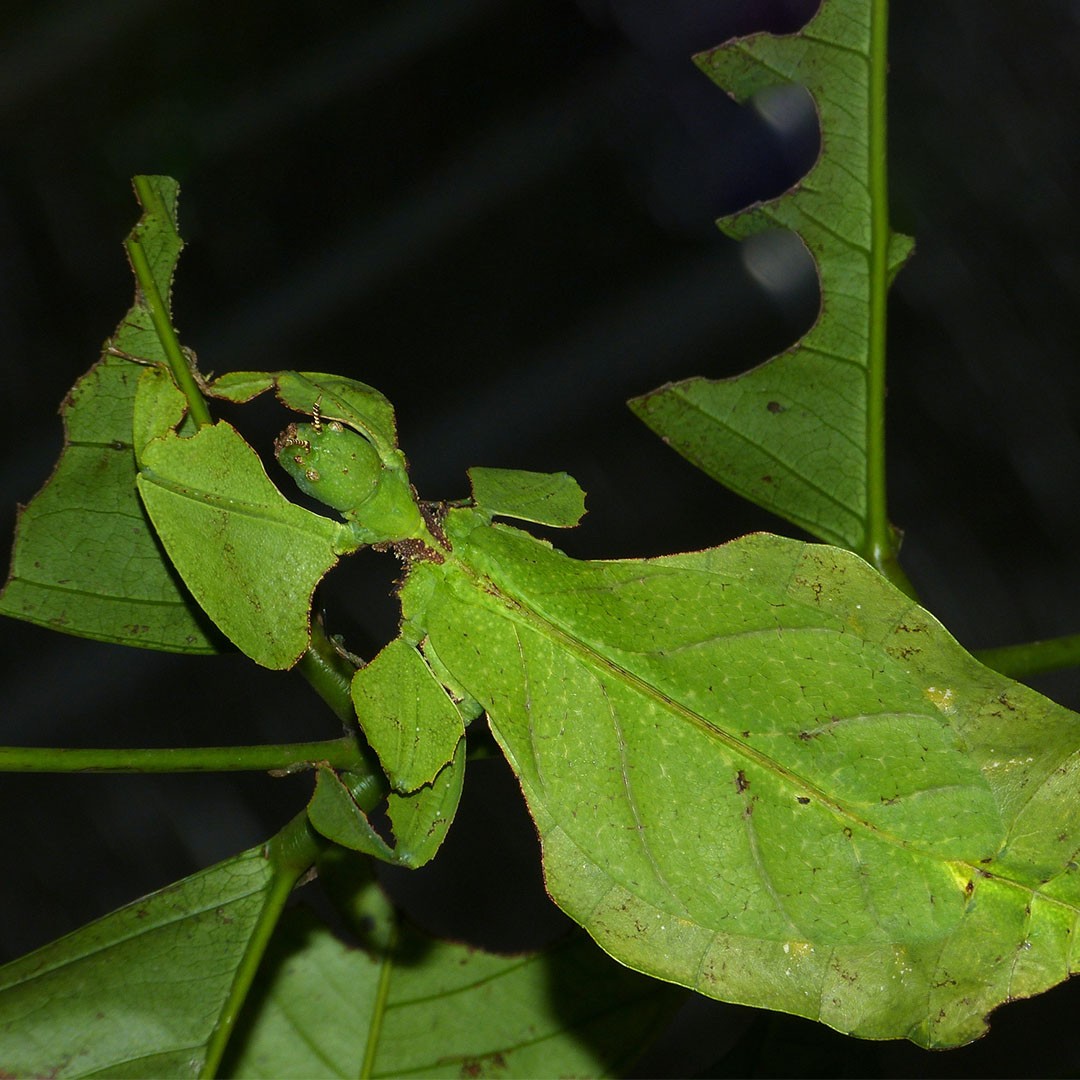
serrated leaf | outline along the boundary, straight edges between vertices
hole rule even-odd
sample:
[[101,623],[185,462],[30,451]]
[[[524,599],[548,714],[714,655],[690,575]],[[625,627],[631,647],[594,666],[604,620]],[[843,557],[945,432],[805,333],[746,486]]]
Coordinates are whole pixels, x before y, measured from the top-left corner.
[[[191,599],[157,542],[135,489],[136,468],[132,417],[138,381],[145,368],[107,351],[110,347],[148,360],[163,360],[163,353],[143,299],[140,295],[108,343],[102,359],[74,385],[62,406],[66,443],[53,475],[29,504],[20,511],[9,579],[0,598],[0,613],[64,632],[103,641],[183,653],[214,653],[225,644]],[[176,184],[166,178],[150,178],[151,200],[137,226],[162,295],[167,296],[176,259],[182,245],[175,227]]]
[[433,781],[438,773],[450,762],[465,733],[462,717],[417,650],[399,637],[382,649],[369,664],[357,670],[351,685],[351,694],[365,738],[378,755],[382,767],[394,789],[403,793],[412,792]]
[[1012,998],[1040,992],[1071,974],[1080,898],[1075,858],[1080,850],[1080,717],[978,664],[926,613],[853,554],[759,534],[707,551],[650,560],[581,563],[510,527],[477,525],[475,512],[457,510],[445,522],[457,562],[418,565],[401,595],[407,617],[424,624],[442,663],[486,709],[495,735],[517,773],[543,841],[546,879],[553,898],[617,958],[638,969],[725,1000],[795,1012],[865,1038],[910,1038],[923,1045],[952,1046],[979,1036],[987,1011]]
[[270,897],[274,871],[261,848],[253,849],[137,901],[0,969],[0,1074],[10,1077],[192,1077],[200,1075],[211,1039],[221,1020],[238,969]]
[[[171,320],[173,275],[184,243],[178,231],[177,216],[179,185],[173,178],[165,176],[146,176],[137,178],[135,190],[144,211],[131,233],[146,257],[154,286],[166,307],[165,315]],[[107,345],[140,361],[167,364],[167,358],[146,299],[137,288],[135,302]]]
[[725,233],[740,239],[771,228],[794,229],[813,256],[820,280],[822,304],[816,324],[795,347],[741,376],[720,380],[693,378],[666,386],[629,402],[634,412],[688,460],[731,489],[826,540],[866,554],[871,546],[869,491],[879,449],[871,445],[881,421],[872,414],[883,391],[869,374],[884,363],[873,336],[884,323],[884,287],[911,253],[912,240],[889,231],[884,201],[883,114],[875,113],[874,69],[885,64],[884,54],[870,49],[874,20],[885,20],[885,6],[860,0],[823,0],[817,13],[800,33],[781,38],[762,33],[736,40],[697,57],[701,69],[739,101],[773,86],[796,82],[811,91],[821,121],[821,155],[806,177],[786,194],[720,222]]
[[310,639],[310,602],[315,586],[343,553],[356,549],[348,528],[290,503],[269,480],[258,456],[231,425],[221,422],[202,428],[189,439],[170,433],[147,444],[142,454],[138,488],[159,538],[191,593],[222,632],[257,663],[276,670],[291,667],[304,652]]
[[614,964],[581,935],[542,951],[509,957],[430,938],[405,924],[395,949],[380,951],[345,946],[312,914],[299,908],[288,913],[266,959],[269,984],[258,1012],[240,1027],[227,1075],[238,1077],[527,1077],[595,1077],[617,1075],[652,1039],[678,999],[671,988],[644,979]]
[[358,805],[357,792],[351,787],[355,783],[362,784],[366,795],[371,779],[322,767],[318,771],[315,791],[308,807],[308,817],[312,827],[322,835],[336,843],[395,865],[417,868],[430,861],[438,851],[454,819],[462,792],[465,766],[465,741],[463,737],[457,744],[452,760],[439,771],[431,783],[405,794],[390,792],[386,801],[386,813],[393,835],[385,838],[373,825],[368,814]]
[[541,473],[522,470],[474,467],[468,471],[474,501],[479,508],[491,515],[504,516],[535,523],[564,528],[577,526],[585,512],[585,495],[575,479],[566,473]]

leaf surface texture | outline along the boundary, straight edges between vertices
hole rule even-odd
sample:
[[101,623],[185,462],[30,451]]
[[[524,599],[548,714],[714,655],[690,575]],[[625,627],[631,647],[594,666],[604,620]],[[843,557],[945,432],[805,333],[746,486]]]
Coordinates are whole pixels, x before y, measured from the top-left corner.
[[759,535],[701,552],[650,560],[579,562],[512,528],[480,526],[462,510],[447,521],[459,563],[448,569],[419,568],[416,597],[426,596],[429,645],[488,713],[493,731],[518,775],[542,838],[548,886],[557,902],[623,963],[716,997],[798,1013],[866,1038],[908,1037],[926,1045],[952,1045],[975,1038],[995,1005],[1046,988],[1069,975],[1078,897],[1074,858],[1080,845],[1076,790],[1080,717],[971,660],[936,621],[850,552]]

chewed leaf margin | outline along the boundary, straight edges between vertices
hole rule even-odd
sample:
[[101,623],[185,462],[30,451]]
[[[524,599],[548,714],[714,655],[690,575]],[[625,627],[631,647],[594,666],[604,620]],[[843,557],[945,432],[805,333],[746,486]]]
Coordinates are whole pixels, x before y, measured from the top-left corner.
[[[191,654],[212,654],[228,646],[199,609],[161,549],[135,490],[137,435],[133,430],[136,389],[144,371],[166,369],[167,361],[144,291],[137,288],[134,302],[106,343],[100,359],[75,384],[61,406],[65,444],[51,477],[19,514],[9,576],[0,599],[0,613],[76,636],[117,644]],[[143,211],[128,240],[136,237],[160,300],[169,308],[173,276],[183,244],[176,227],[178,183],[167,177],[140,177],[135,186]]]
[[730,379],[689,378],[633,399],[629,407],[678,452],[717,481],[824,540],[871,557],[876,532],[887,532],[872,493],[882,468],[878,409],[884,394],[876,335],[884,325],[884,290],[912,252],[912,240],[888,228],[883,159],[884,114],[874,110],[875,79],[884,63],[883,47],[871,40],[884,33],[885,5],[865,0],[823,0],[817,14],[797,33],[782,37],[761,33],[733,40],[696,58],[700,69],[739,102],[776,85],[799,83],[811,94],[820,120],[821,153],[810,171],[784,194],[723,219],[717,224],[729,235],[740,240],[768,229],[794,230],[812,256],[820,282],[821,308],[816,322],[797,344],[760,366]]

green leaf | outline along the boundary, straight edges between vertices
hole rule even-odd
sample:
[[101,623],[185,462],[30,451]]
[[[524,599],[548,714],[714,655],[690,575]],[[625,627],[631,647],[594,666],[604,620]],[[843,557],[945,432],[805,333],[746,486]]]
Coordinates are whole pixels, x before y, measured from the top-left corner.
[[[128,238],[129,245],[133,240],[145,256],[150,274],[150,282],[165,306],[163,316],[171,322],[173,276],[184,244],[177,226],[178,181],[166,176],[144,176],[136,178],[135,187],[143,212]],[[154,320],[152,307],[141,288],[137,290],[134,304],[107,345],[140,361],[168,364],[168,357]]]
[[465,742],[463,738],[457,744],[451,762],[442,768],[431,783],[406,794],[391,792],[386,800],[386,814],[392,828],[392,838],[386,838],[375,828],[361,804],[366,804],[371,791],[371,777],[321,767],[318,771],[315,791],[308,808],[308,819],[315,830],[333,842],[393,864],[413,868],[424,865],[436,854],[450,828],[460,800],[465,770]]
[[800,83],[812,93],[822,127],[821,156],[805,178],[786,194],[720,222],[725,232],[739,239],[773,228],[794,229],[815,259],[823,304],[815,325],[795,347],[741,376],[720,380],[694,378],[666,386],[629,402],[634,412],[688,460],[731,489],[826,540],[865,554],[874,561],[895,545],[885,520],[883,428],[885,289],[912,250],[912,240],[889,230],[884,155],[885,4],[879,0],[823,0],[817,14],[800,33],[780,38],[763,33],[736,40],[698,57],[699,66],[717,83],[739,100],[784,83]]
[[574,478],[565,473],[542,473],[519,470],[473,467],[468,473],[476,506],[489,514],[509,517],[539,524],[565,528],[577,526],[585,512],[584,493]]
[[593,1077],[619,1075],[655,1035],[679,999],[671,988],[646,980],[612,963],[581,934],[543,951],[507,957],[432,939],[406,925],[401,927],[396,947],[381,949],[348,947],[311,913],[301,908],[288,913],[268,955],[265,970],[269,981],[256,1013],[242,1020],[227,1075],[238,1077]]
[[389,644],[366,666],[358,670],[353,678],[351,692],[359,721],[368,742],[376,752],[393,788],[402,793],[412,792],[433,781],[438,773],[451,761],[464,734],[463,720],[458,710],[415,648],[399,638]]
[[223,374],[208,385],[207,390],[213,396],[242,404],[274,387],[280,400],[292,409],[312,416],[317,406],[323,419],[340,421],[367,437],[384,458],[397,447],[396,422],[392,405],[384,395],[364,383],[342,376],[323,373],[287,371],[269,372],[240,371]]
[[129,905],[0,969],[0,1070],[5,1076],[108,1077],[191,1077],[200,1075],[216,1032],[222,1024],[236,977],[259,925],[274,902],[274,870],[262,847],[250,850]]
[[[65,445],[53,475],[29,504],[20,511],[9,579],[0,598],[0,613],[78,636],[110,642],[185,653],[214,653],[224,644],[187,593],[154,536],[135,490],[136,469],[132,418],[139,376],[147,369],[114,354],[110,349],[162,364],[166,359],[141,293],[109,341],[101,360],[75,384],[61,408],[65,431]],[[150,203],[137,226],[160,293],[167,298],[181,243],[175,226],[176,183],[165,178],[149,178]]]
[[214,397],[240,404],[248,402],[275,386],[276,373],[249,371],[228,372],[207,383],[206,392]]
[[417,566],[401,597],[408,617],[426,629],[441,661],[487,710],[493,731],[518,775],[542,838],[548,889],[557,902],[623,963],[719,998],[796,1013],[867,1038],[906,1037],[927,1046],[955,1045],[979,1036],[987,1012],[1004,1001],[1040,992],[1071,974],[1080,898],[1076,857],[1080,850],[1080,717],[978,664],[926,613],[853,554],[759,534],[707,551],[650,560],[579,562],[508,526],[481,526],[471,511],[451,511],[445,523],[457,561]]
[[[181,425],[184,421],[187,411],[186,397],[173,381],[167,369],[156,365],[143,368],[139,376],[132,417],[133,443],[136,453],[136,463],[140,462],[141,452],[150,441]],[[183,429],[188,435],[194,432],[194,425]]]
[[323,373],[283,371],[276,374],[278,396],[285,405],[311,415],[317,402],[324,418],[342,422],[367,437],[386,461],[397,446],[396,423],[392,405],[379,391],[358,381],[341,376]]
[[315,586],[341,555],[356,548],[348,528],[288,502],[268,478],[256,453],[228,423],[219,422],[186,439],[171,433],[150,442],[142,453],[138,488],[161,542],[192,594],[221,631],[255,662],[276,670],[291,667],[306,650],[310,636],[310,602]]

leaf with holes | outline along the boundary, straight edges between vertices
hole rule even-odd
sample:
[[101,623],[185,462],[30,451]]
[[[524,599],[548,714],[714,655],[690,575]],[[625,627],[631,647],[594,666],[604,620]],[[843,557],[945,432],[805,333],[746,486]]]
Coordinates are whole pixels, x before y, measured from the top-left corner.
[[677,451],[716,480],[823,539],[877,558],[877,547],[893,547],[892,538],[870,536],[875,496],[883,499],[882,438],[885,301],[887,285],[912,252],[912,240],[889,229],[884,156],[885,5],[864,0],[823,0],[817,13],[799,33],[784,38],[762,33],[733,41],[697,57],[702,70],[739,101],[784,83],[801,84],[812,94],[821,123],[821,154],[810,172],[787,193],[720,222],[725,233],[740,239],[774,228],[795,230],[815,260],[823,299],[817,322],[796,346],[735,379],[692,378],[666,386],[630,401],[635,413]]

